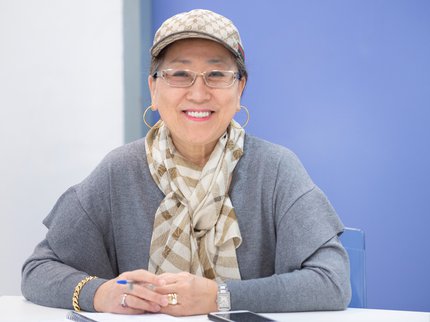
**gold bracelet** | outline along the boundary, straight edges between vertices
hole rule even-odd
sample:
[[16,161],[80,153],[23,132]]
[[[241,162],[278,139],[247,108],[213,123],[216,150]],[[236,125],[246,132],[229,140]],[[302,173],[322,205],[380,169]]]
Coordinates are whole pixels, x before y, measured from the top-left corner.
[[79,305],[79,298],[80,292],[84,285],[91,280],[92,280],[98,277],[95,276],[87,276],[87,277],[80,281],[75,288],[72,300],[73,307],[75,311],[80,312],[81,310],[80,306]]

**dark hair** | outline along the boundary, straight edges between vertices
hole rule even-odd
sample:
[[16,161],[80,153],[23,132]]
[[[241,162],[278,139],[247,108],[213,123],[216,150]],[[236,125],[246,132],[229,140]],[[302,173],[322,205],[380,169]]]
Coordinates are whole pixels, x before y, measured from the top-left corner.
[[[154,75],[158,70],[161,64],[163,63],[164,57],[166,50],[169,46],[167,46],[159,53],[157,57],[152,56],[151,58],[150,71],[149,71],[151,76],[155,76]],[[240,79],[245,78],[246,81],[248,78],[248,73],[246,67],[246,66],[243,60],[237,57],[232,54],[232,56],[233,56],[238,69],[238,71],[241,77]]]

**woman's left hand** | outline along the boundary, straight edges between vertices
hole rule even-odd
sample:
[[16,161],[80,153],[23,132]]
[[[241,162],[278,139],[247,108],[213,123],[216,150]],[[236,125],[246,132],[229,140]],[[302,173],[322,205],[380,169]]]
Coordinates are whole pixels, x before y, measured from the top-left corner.
[[185,272],[179,273],[165,273],[158,276],[162,280],[166,281],[166,285],[157,287],[154,290],[159,293],[163,294],[176,293],[177,300],[177,304],[173,305],[172,304],[161,308],[160,312],[176,316],[180,316],[204,314],[211,312],[217,311],[217,305],[216,301],[217,293],[217,283],[212,280]]

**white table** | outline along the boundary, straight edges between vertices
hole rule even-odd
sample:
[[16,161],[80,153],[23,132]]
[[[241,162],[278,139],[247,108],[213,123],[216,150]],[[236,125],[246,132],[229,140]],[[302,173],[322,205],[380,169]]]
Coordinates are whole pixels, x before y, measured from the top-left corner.
[[[348,309],[344,311],[328,312],[281,313],[263,314],[266,316],[279,321],[292,322],[389,322],[430,322],[430,313],[424,312],[397,311],[387,310],[360,309]],[[41,322],[66,321],[65,317],[68,310],[51,308],[40,306],[27,301],[22,296],[0,296],[0,322]],[[205,316],[194,316],[179,319],[185,321],[209,321]],[[150,321],[149,315],[141,321]],[[139,321],[136,318],[132,321]]]

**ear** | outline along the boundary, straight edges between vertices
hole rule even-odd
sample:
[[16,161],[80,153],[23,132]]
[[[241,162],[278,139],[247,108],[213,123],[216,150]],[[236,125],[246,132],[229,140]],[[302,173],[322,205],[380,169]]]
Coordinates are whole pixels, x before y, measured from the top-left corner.
[[242,95],[246,84],[246,80],[247,79],[243,78],[239,81],[238,86],[238,104],[237,111],[238,113],[241,109],[241,103],[240,105],[241,97]]
[[239,89],[238,87],[240,98],[242,95],[246,84],[246,80],[247,79],[243,78],[239,81]]
[[156,110],[157,109],[156,106],[158,104],[154,103],[156,99],[156,79],[151,75],[149,75],[148,78],[148,86],[150,91],[152,106],[152,110]]

